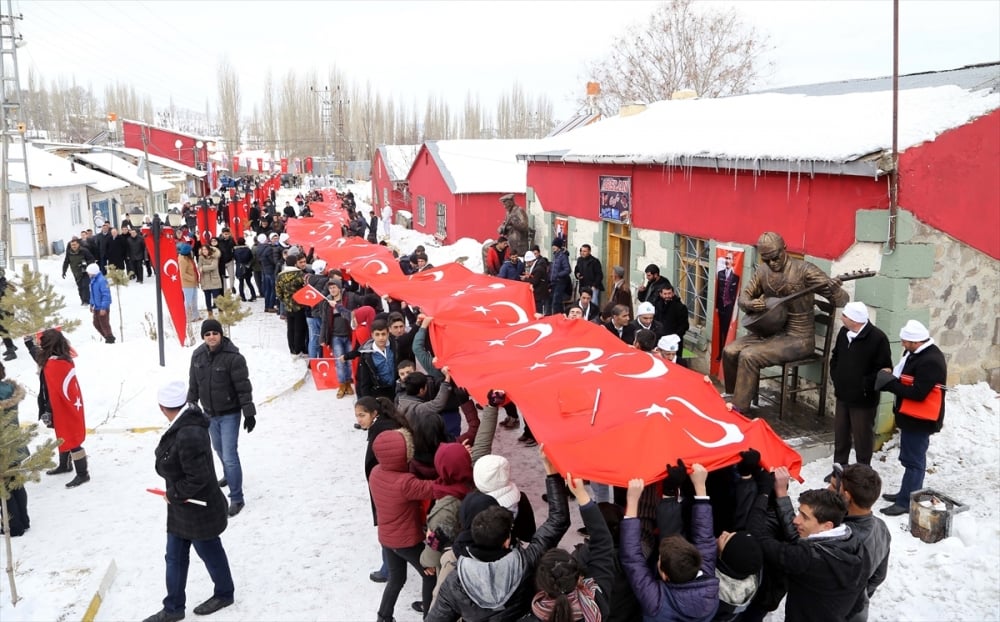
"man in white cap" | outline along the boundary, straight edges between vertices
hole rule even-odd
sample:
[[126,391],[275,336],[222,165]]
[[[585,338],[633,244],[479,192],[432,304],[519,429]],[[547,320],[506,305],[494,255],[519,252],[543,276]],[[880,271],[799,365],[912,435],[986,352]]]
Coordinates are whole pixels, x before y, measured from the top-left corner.
[[860,300],[846,304],[841,317],[843,324],[838,333],[830,361],[830,375],[833,383],[836,399],[834,430],[835,436],[833,462],[845,466],[848,462],[853,442],[857,463],[870,465],[874,442],[874,423],[880,396],[879,391],[875,389],[875,380],[879,370],[891,366],[891,353],[888,339],[884,332],[870,322],[867,307]]
[[896,516],[908,513],[911,493],[922,488],[926,466],[926,452],[928,448],[930,435],[942,430],[945,406],[942,398],[936,420],[920,418],[907,413],[902,401],[922,402],[928,399],[932,391],[938,390],[947,382],[947,365],[943,354],[930,337],[928,329],[917,320],[909,320],[900,331],[901,344],[904,352],[900,361],[892,370],[884,369],[880,372],[875,386],[896,396],[893,409],[896,424],[900,431],[900,450],[899,459],[905,470],[898,493],[882,495],[884,499],[894,503],[880,510],[885,515]]
[[115,343],[116,339],[110,325],[109,314],[112,300],[109,286],[106,278],[96,263],[92,263],[86,266],[86,272],[90,279],[89,288],[90,294],[89,303],[93,318],[93,325],[105,342],[111,344]]
[[527,282],[531,285],[535,304],[535,313],[546,314],[546,309],[550,300],[548,273],[549,269],[547,260],[530,250],[525,253],[525,273],[520,276],[521,280]]
[[652,331],[656,335],[657,339],[666,335],[665,329],[661,323],[655,319],[655,308],[653,304],[649,302],[640,302],[636,310],[636,316],[633,323],[636,331],[643,329]]
[[657,354],[666,360],[688,368],[688,364],[681,358],[679,353],[680,349],[680,338],[676,335],[672,334],[661,337],[657,343],[655,351]]
[[188,387],[183,381],[172,381],[160,387],[157,394],[159,408],[170,423],[155,451],[155,470],[164,480],[164,498],[167,503],[166,594],[160,611],[147,618],[143,622],[175,622],[185,618],[186,590],[190,549],[192,545],[203,562],[214,584],[213,596],[193,609],[195,614],[208,615],[234,603],[234,584],[227,556],[220,538],[227,525],[227,507],[226,500],[217,483],[209,435],[209,420],[199,408],[188,406]]

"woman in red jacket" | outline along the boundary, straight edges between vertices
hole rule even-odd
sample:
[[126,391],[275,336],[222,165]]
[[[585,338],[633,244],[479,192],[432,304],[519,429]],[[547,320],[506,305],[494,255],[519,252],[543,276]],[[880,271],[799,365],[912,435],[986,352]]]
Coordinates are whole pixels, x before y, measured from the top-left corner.
[[434,481],[419,479],[409,471],[408,463],[412,455],[412,446],[404,435],[397,430],[387,430],[376,437],[372,446],[378,463],[372,470],[369,481],[370,492],[375,505],[378,519],[378,538],[388,565],[388,580],[382,596],[377,618],[379,622],[391,622],[399,593],[406,581],[406,564],[411,564],[422,578],[422,610],[428,612],[436,579],[433,568],[425,568],[419,561],[424,547],[425,529],[424,501],[434,497]]

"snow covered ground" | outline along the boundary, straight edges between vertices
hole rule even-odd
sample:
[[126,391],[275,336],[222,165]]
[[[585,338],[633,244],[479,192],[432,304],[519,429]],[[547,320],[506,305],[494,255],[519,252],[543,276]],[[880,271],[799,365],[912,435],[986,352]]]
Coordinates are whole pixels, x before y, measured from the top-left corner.
[[[247,506],[222,535],[237,586],[236,604],[213,615],[212,620],[364,621],[373,619],[383,587],[367,580],[380,561],[363,474],[365,434],[354,429],[352,400],[315,390],[304,363],[287,355],[284,324],[273,315],[265,315],[258,300],[253,315],[232,329],[232,339],[247,357],[258,405],[258,426],[252,434],[240,434]],[[28,488],[32,529],[12,542],[20,602],[12,607],[7,580],[0,578],[0,621],[80,620],[111,561],[119,569],[96,618],[103,621],[138,620],[160,609],[164,591],[165,509],[162,500],[144,491],[163,484],[154,471],[153,451],[165,422],[156,405],[155,390],[164,379],[185,379],[192,348],[181,348],[172,333],[167,340],[166,369],[158,367],[156,343],[146,335],[144,314],[154,312],[153,280],[121,289],[125,333],[111,346],[98,339],[86,307],[79,306],[72,279],[59,280],[60,259],[43,259],[41,266],[67,301],[67,313],[84,321],[69,337],[80,356],[76,360],[89,426],[95,430],[87,439],[92,481],[71,491],[63,487],[71,476],[46,476]],[[887,519],[894,537],[888,578],[872,600],[871,620],[1000,620],[1000,511],[998,398],[985,384],[960,387],[949,393],[945,429],[931,440],[927,485],[972,506],[956,518],[954,536],[934,545],[923,543],[906,532],[906,517]],[[499,430],[494,450],[510,457],[518,485],[529,494],[541,522],[545,514],[542,502],[543,478],[536,451],[514,442],[519,432]],[[428,237],[394,227],[392,241],[403,253],[424,242],[433,264],[467,255],[471,270],[481,269],[479,242],[466,239],[451,247],[436,247]],[[21,422],[35,421],[36,372],[23,347],[6,370],[31,392],[21,407]],[[898,442],[893,440],[874,457],[887,489],[895,489],[903,472],[898,463]],[[188,581],[188,610],[212,594],[211,581],[194,555]],[[399,622],[420,620],[408,603],[419,598],[419,582],[412,570],[395,612]],[[820,487],[831,457],[804,466],[805,487]],[[572,510],[574,524],[563,545],[578,542],[579,515]],[[119,333],[118,292],[113,291],[112,327]],[[359,201],[367,194],[367,184],[353,187]],[[294,191],[282,190],[278,200],[292,197]],[[784,619],[779,611],[768,619]]]

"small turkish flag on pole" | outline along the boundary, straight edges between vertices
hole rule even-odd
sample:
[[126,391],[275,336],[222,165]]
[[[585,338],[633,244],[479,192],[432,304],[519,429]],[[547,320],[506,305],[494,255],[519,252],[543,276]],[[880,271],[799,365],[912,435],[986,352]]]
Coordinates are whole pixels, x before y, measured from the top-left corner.
[[309,307],[314,306],[323,300],[323,296],[317,289],[310,285],[306,284],[293,294],[293,300],[301,305]]
[[339,388],[340,384],[335,369],[336,360],[331,358],[327,359],[311,359],[309,363],[312,376],[315,385],[318,390],[326,390]]

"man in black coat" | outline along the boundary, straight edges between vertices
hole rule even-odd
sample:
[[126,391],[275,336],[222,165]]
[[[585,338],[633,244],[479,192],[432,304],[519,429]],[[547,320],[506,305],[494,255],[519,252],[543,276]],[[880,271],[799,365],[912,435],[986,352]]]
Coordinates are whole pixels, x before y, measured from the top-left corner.
[[816,622],[847,620],[868,578],[862,541],[845,523],[847,508],[842,498],[831,490],[806,490],[799,498],[799,510],[793,521],[795,536],[788,541],[779,541],[768,525],[768,492],[772,489],[777,499],[787,498],[790,475],[787,467],[778,467],[774,473],[758,473],[758,493],[748,518],[748,529],[759,542],[765,562],[775,565],[787,576],[788,590],[785,606],[785,620],[810,620]]
[[600,306],[600,293],[605,290],[603,268],[599,259],[591,254],[592,250],[590,244],[582,244],[580,250],[580,254],[574,270],[574,275],[578,280],[580,293],[587,291],[591,291],[594,304]]
[[638,287],[636,297],[639,302],[648,301],[654,303],[659,299],[659,292],[662,288],[671,286],[669,279],[660,275],[660,268],[655,264],[648,264],[644,270],[646,281]]
[[147,252],[144,238],[136,228],[130,228],[126,238],[127,248],[127,269],[138,283],[143,283],[143,264],[145,260]]
[[234,257],[235,241],[228,227],[223,227],[217,239],[216,237],[218,248],[221,254],[219,260],[220,269],[219,274],[223,276],[223,288],[235,293],[235,266]]
[[654,319],[662,325],[663,335],[677,335],[683,345],[684,336],[689,329],[689,310],[676,294],[673,285],[668,284],[658,289],[658,297],[652,302],[655,310]]
[[191,545],[203,561],[214,584],[213,596],[193,609],[195,614],[208,615],[234,603],[234,585],[227,557],[219,536],[227,526],[226,500],[217,483],[209,437],[209,419],[195,406],[187,408],[187,388],[182,381],[173,381],[161,387],[157,394],[160,410],[170,423],[155,451],[157,474],[165,479],[164,497],[167,503],[166,596],[163,601],[163,608],[143,622],[175,622],[185,617],[186,596],[185,591]]
[[87,247],[78,238],[72,238],[65,254],[61,276],[65,278],[67,270],[71,271],[77,286],[79,297],[83,305],[89,305],[90,299],[89,278],[85,270],[87,265],[95,261],[95,257]]
[[243,476],[238,451],[238,441],[241,411],[244,419],[244,428],[248,434],[254,430],[256,413],[252,395],[252,387],[245,358],[228,338],[223,336],[221,323],[214,319],[207,319],[201,325],[201,335],[205,342],[193,352],[189,372],[188,403],[195,404],[199,402],[210,420],[209,432],[213,446],[223,466],[224,478],[220,485],[228,485],[230,500],[229,516],[236,516],[245,506],[242,484]]
[[932,420],[920,418],[907,414],[902,401],[923,402],[931,397],[931,391],[939,392],[947,380],[947,365],[943,354],[930,337],[928,329],[917,320],[910,320],[900,331],[901,344],[904,351],[903,357],[893,370],[881,370],[875,386],[881,390],[895,394],[894,408],[895,422],[900,431],[900,450],[899,459],[905,470],[898,493],[882,495],[884,499],[894,503],[880,510],[885,515],[896,516],[908,513],[911,493],[922,488],[926,469],[926,453],[929,446],[930,435],[939,432],[943,426],[945,403],[942,395],[936,419]]
[[628,308],[623,305],[615,305],[611,311],[612,314],[610,320],[603,325],[613,334],[630,346],[634,344],[635,327],[630,321],[630,316]]
[[836,406],[834,426],[835,437],[833,462],[845,466],[848,462],[853,439],[857,463],[870,465],[874,442],[874,425],[880,395],[873,385],[879,370],[891,366],[891,352],[887,336],[869,321],[868,311],[864,303],[856,301],[846,304],[842,316],[843,325],[838,333],[830,361],[830,373],[836,395]]

